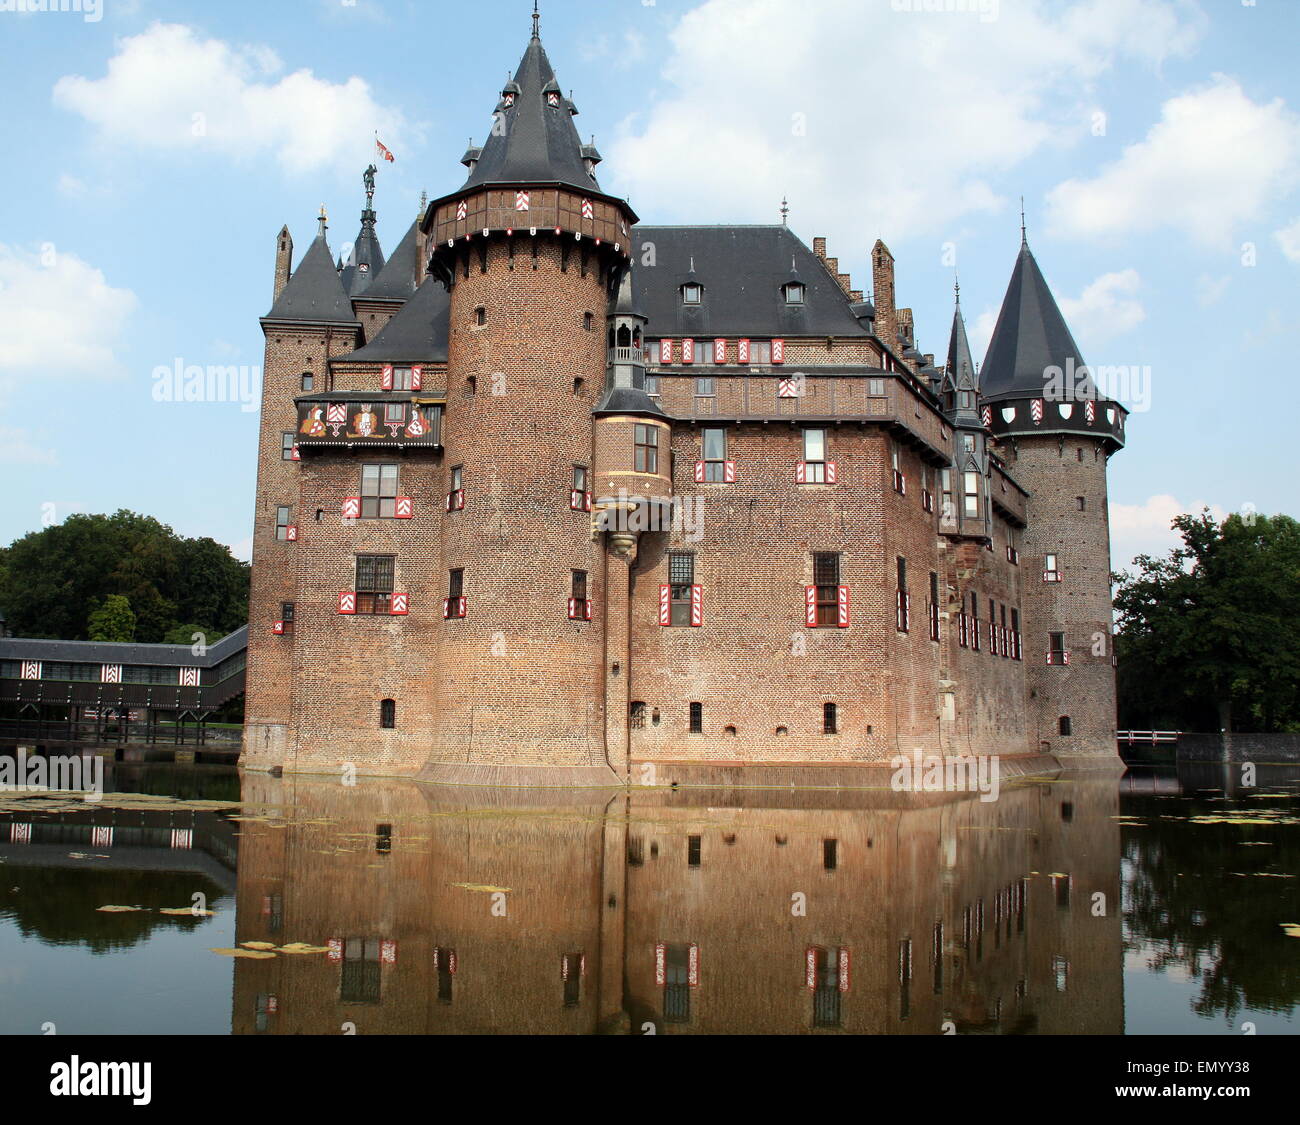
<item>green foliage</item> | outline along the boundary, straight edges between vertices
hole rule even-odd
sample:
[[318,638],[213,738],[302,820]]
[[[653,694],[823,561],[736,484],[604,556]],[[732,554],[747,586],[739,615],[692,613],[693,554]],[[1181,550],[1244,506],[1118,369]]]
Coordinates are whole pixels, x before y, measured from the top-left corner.
[[1220,525],[1205,510],[1198,516],[1183,514],[1172,523],[1184,541],[1165,558],[1137,557],[1137,574],[1121,574],[1115,602],[1119,618],[1118,644],[1120,728],[1149,729],[1276,731],[1300,728],[1300,524],[1286,516],[1230,516]]
[[102,605],[93,610],[89,616],[87,630],[89,640],[108,642],[130,642],[134,640],[136,617],[127,598],[114,594],[107,597]]
[[135,641],[156,643],[185,622],[209,622],[212,638],[231,632],[247,621],[249,566],[233,558],[227,548],[209,538],[186,539],[151,517],[123,510],[110,515],[73,515],[59,525],[31,533],[15,541],[0,557],[0,600],[14,636],[87,640],[89,616],[114,594],[126,598],[135,617]]
[[219,630],[207,626],[190,624],[192,625],[179,625],[169,630],[162,639],[163,643],[188,646],[192,646],[197,643],[194,639],[196,634],[202,635],[204,645],[211,646],[227,634]]

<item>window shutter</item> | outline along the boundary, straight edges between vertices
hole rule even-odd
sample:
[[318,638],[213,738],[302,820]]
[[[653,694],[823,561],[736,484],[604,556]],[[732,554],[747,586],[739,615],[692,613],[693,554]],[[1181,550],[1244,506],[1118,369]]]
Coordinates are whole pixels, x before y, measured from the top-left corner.
[[728,461],[724,463],[724,482],[730,484],[736,481],[735,461]]
[[278,635],[284,635],[284,621],[277,621],[273,623],[273,634]]
[[298,530],[297,525],[288,525],[286,529],[286,541],[292,542],[296,542],[298,538]]
[[665,584],[660,586],[659,607],[659,623],[662,627],[670,625],[671,619],[671,587]]
[[661,339],[659,343],[660,357],[660,364],[666,366],[672,364],[673,341],[670,339]]
[[694,362],[694,339],[683,339],[681,348],[682,354],[682,362],[685,366]]
[[393,365],[384,365],[381,370],[381,389],[385,391],[390,391],[393,389],[394,375],[394,370]]
[[408,615],[409,611],[409,595],[406,593],[395,593],[391,595],[390,610],[390,615],[399,616]]
[[827,484],[837,484],[837,465],[833,462],[827,462],[825,475]]
[[356,594],[352,590],[339,593],[338,614],[348,615],[355,614],[356,610]]
[[343,500],[342,511],[342,517],[345,519],[360,519],[361,501],[359,497],[350,497]]
[[591,620],[593,611],[592,606],[592,599],[588,598],[583,604],[583,618],[589,621]]
[[402,519],[409,519],[413,518],[413,503],[411,498],[398,496],[395,501],[395,518]]
[[301,457],[298,445],[296,443],[292,446],[291,455],[291,461],[300,461]]
[[818,975],[817,949],[813,947],[807,947],[805,957],[805,985],[808,991],[816,991]]
[[696,627],[703,625],[702,594],[702,586],[696,585],[691,587],[691,626]]
[[771,362],[775,365],[784,363],[784,339],[773,339],[771,342]]
[[422,366],[413,366],[411,369],[411,391],[422,391]]
[[688,959],[688,986],[692,988],[698,987],[700,978],[700,960],[699,947],[695,944],[691,944],[689,948]]
[[816,586],[811,585],[805,587],[805,609],[806,625],[814,628],[817,624],[817,590]]
[[578,511],[584,510],[584,494],[580,491],[576,490],[572,490],[570,494],[570,502],[571,510]]
[[592,493],[589,491],[584,493],[584,510],[590,513],[593,509],[593,498]]
[[750,361],[750,341],[747,339],[741,339],[737,341],[737,362],[740,364],[748,364]]
[[568,618],[572,620],[577,618],[579,615],[579,605],[577,599],[570,597],[568,600]]
[[714,340],[714,362],[718,365],[724,365],[727,361],[726,357],[727,351],[727,340],[720,338]]
[[801,461],[796,464],[796,483],[801,484],[806,483],[807,475],[807,466],[806,462]]
[[839,586],[838,591],[838,598],[837,602],[838,610],[838,627],[845,628],[850,625],[850,592],[848,586]]
[[850,952],[848,948],[842,946],[838,952],[838,990],[843,993],[849,991],[850,981]]
[[656,944],[655,949],[655,977],[657,986],[663,986],[666,982],[666,944],[661,942]]
[[695,483],[705,483],[706,466],[705,462],[701,461],[696,461],[695,466],[694,477]]

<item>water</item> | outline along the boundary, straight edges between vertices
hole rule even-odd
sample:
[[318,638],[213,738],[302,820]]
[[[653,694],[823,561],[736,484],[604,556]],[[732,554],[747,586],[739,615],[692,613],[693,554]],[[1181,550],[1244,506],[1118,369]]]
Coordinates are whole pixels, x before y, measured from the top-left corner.
[[[1300,770],[1263,767],[1253,789],[1217,768],[1005,785],[999,800],[868,791],[511,792],[237,774],[223,767],[115,766],[109,794],[100,806],[0,793],[0,1033],[118,1033],[777,1033],[1010,1034],[1295,1033],[1299,995],[1300,915]],[[249,942],[269,957],[232,957]],[[164,914],[197,904],[211,914]]]

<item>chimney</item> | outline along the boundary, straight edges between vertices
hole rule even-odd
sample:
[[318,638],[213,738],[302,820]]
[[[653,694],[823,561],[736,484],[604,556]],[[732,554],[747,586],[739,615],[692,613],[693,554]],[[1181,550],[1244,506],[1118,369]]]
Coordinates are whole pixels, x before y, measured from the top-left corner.
[[279,298],[290,277],[292,265],[293,242],[286,224],[277,237],[277,247],[275,265],[273,303]]
[[874,302],[876,310],[876,334],[893,350],[897,350],[896,338],[897,324],[895,305],[894,258],[882,240],[877,240],[872,252]]
[[908,344],[915,346],[913,311],[909,308],[897,309],[896,320],[898,331],[902,333]]
[[851,290],[849,294],[851,300],[856,303],[862,303],[864,298],[864,293],[860,290]]
[[814,254],[820,259],[825,260],[827,249],[827,239],[824,237],[815,237],[813,241],[813,246]]

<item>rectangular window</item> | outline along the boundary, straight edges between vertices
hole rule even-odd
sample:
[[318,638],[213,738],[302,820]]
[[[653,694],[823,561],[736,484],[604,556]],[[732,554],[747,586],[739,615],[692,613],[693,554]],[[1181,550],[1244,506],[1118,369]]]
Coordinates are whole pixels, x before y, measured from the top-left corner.
[[700,377],[695,379],[695,395],[703,397],[712,397],[715,393],[715,380],[711,377]]
[[466,617],[466,600],[464,594],[464,569],[457,568],[449,570],[449,577],[448,596],[444,603],[444,619],[457,619]]
[[703,473],[705,483],[724,483],[726,478],[726,430],[721,428],[706,428],[702,431]]
[[905,632],[909,631],[910,623],[910,597],[907,591],[907,578],[906,559],[898,556],[896,560],[897,579],[896,602],[896,627],[898,631]]
[[930,572],[930,600],[928,610],[929,615],[930,639],[936,641],[940,641],[940,614],[938,576],[936,572]]
[[395,556],[383,555],[357,555],[356,560],[356,613],[363,615],[390,615],[394,580]]
[[906,495],[906,480],[902,465],[902,455],[900,447],[896,443],[891,445],[891,463],[893,483],[893,487],[896,492],[902,495]]
[[289,534],[290,516],[291,509],[287,506],[279,506],[277,509],[276,532],[276,539],[280,541],[284,541],[288,539]]
[[714,342],[711,340],[695,342],[695,353],[694,357],[697,364],[713,364],[715,356],[714,349]]
[[291,633],[293,630],[296,608],[295,602],[285,602],[281,604],[281,620],[284,634]]
[[990,599],[989,604],[989,620],[988,625],[989,647],[989,652],[992,657],[998,655],[999,649],[997,627],[997,613],[998,607],[996,602]]
[[973,593],[970,595],[971,601],[971,629],[972,646],[975,652],[981,651],[981,645],[980,624],[978,612],[978,595]]
[[980,513],[979,472],[968,471],[963,473],[963,515],[968,518],[978,517]]
[[692,619],[692,592],[695,581],[694,572],[694,555],[687,552],[669,552],[669,578],[671,605],[670,620],[671,626],[690,626]]
[[688,867],[701,867],[701,848],[702,838],[698,835],[692,835],[687,838]]
[[395,514],[396,498],[398,494],[398,466],[394,464],[368,464],[362,466],[361,489],[361,519],[393,518]]
[[406,404],[402,403],[385,403],[383,407],[384,413],[384,425],[400,427],[405,421]]
[[1043,582],[1061,582],[1061,575],[1058,562],[1058,556],[1055,554],[1046,554],[1044,558]]
[[840,554],[836,553],[828,553],[819,552],[813,554],[813,573],[817,604],[816,621],[817,626],[839,626],[839,589],[841,582]]
[[1000,653],[1002,657],[1010,657],[1010,648],[1008,636],[1007,615],[1007,606],[1004,604],[1000,606],[1000,624],[999,631]]
[[456,952],[450,949],[442,948],[434,948],[434,963],[437,974],[437,1000],[439,1004],[450,1005],[453,1000],[453,984],[457,962]]
[[588,572],[574,569],[571,573],[571,589],[569,605],[569,618],[577,620],[590,620],[591,614],[591,609],[588,597]]
[[282,460],[292,460],[293,458],[296,441],[295,435],[291,432],[286,432],[282,434]]
[[940,474],[941,480],[941,522],[945,524],[952,524],[955,520],[955,511],[953,497],[952,469],[943,469]]
[[1011,633],[1012,659],[1017,660],[1022,660],[1022,642],[1020,628],[1019,610],[1013,608],[1011,611]]
[[691,702],[689,706],[689,733],[703,733],[703,707],[701,702]]
[[392,389],[396,391],[409,391],[413,389],[412,370],[409,366],[407,367],[395,367],[393,371],[393,378]]
[[933,480],[933,471],[928,465],[921,468],[922,501],[923,511],[934,512],[934,496],[932,488]]
[[568,1008],[575,1008],[580,1005],[581,985],[583,962],[583,956],[579,953],[563,954],[562,962],[563,994],[563,1007]]
[[1069,653],[1065,646],[1065,634],[1061,632],[1054,632],[1049,634],[1049,643],[1046,662],[1050,665],[1067,665],[1069,661]]
[[585,493],[588,487],[588,471],[585,466],[575,465],[573,468],[573,491]]
[[314,388],[314,373],[302,373],[301,380],[301,389],[305,392],[311,392]]
[[377,1003],[380,999],[381,965],[380,960],[380,942],[378,938],[347,938],[344,944],[340,991],[340,1001],[347,1003]]
[[664,951],[664,975],[663,1018],[666,1023],[677,1024],[686,1024],[690,1022],[690,946],[684,945],[668,945]]
[[750,341],[750,365],[769,365],[772,361],[772,345],[770,341]]
[[645,393],[653,398],[660,394],[660,381],[659,376],[646,374],[645,379]]
[[841,1026],[841,995],[839,973],[839,949],[818,948],[810,952],[813,958],[813,1026],[820,1028],[836,1028]]
[[838,712],[837,705],[831,701],[823,704],[823,733],[827,735],[833,735],[838,733]]
[[635,471],[652,474],[658,474],[658,440],[659,432],[656,426],[644,424],[635,424]]
[[886,394],[885,387],[885,380],[881,378],[870,378],[868,381],[868,395],[872,397],[881,397]]
[[805,468],[804,483],[826,483],[826,431],[822,429],[804,429],[803,434],[803,448]]

